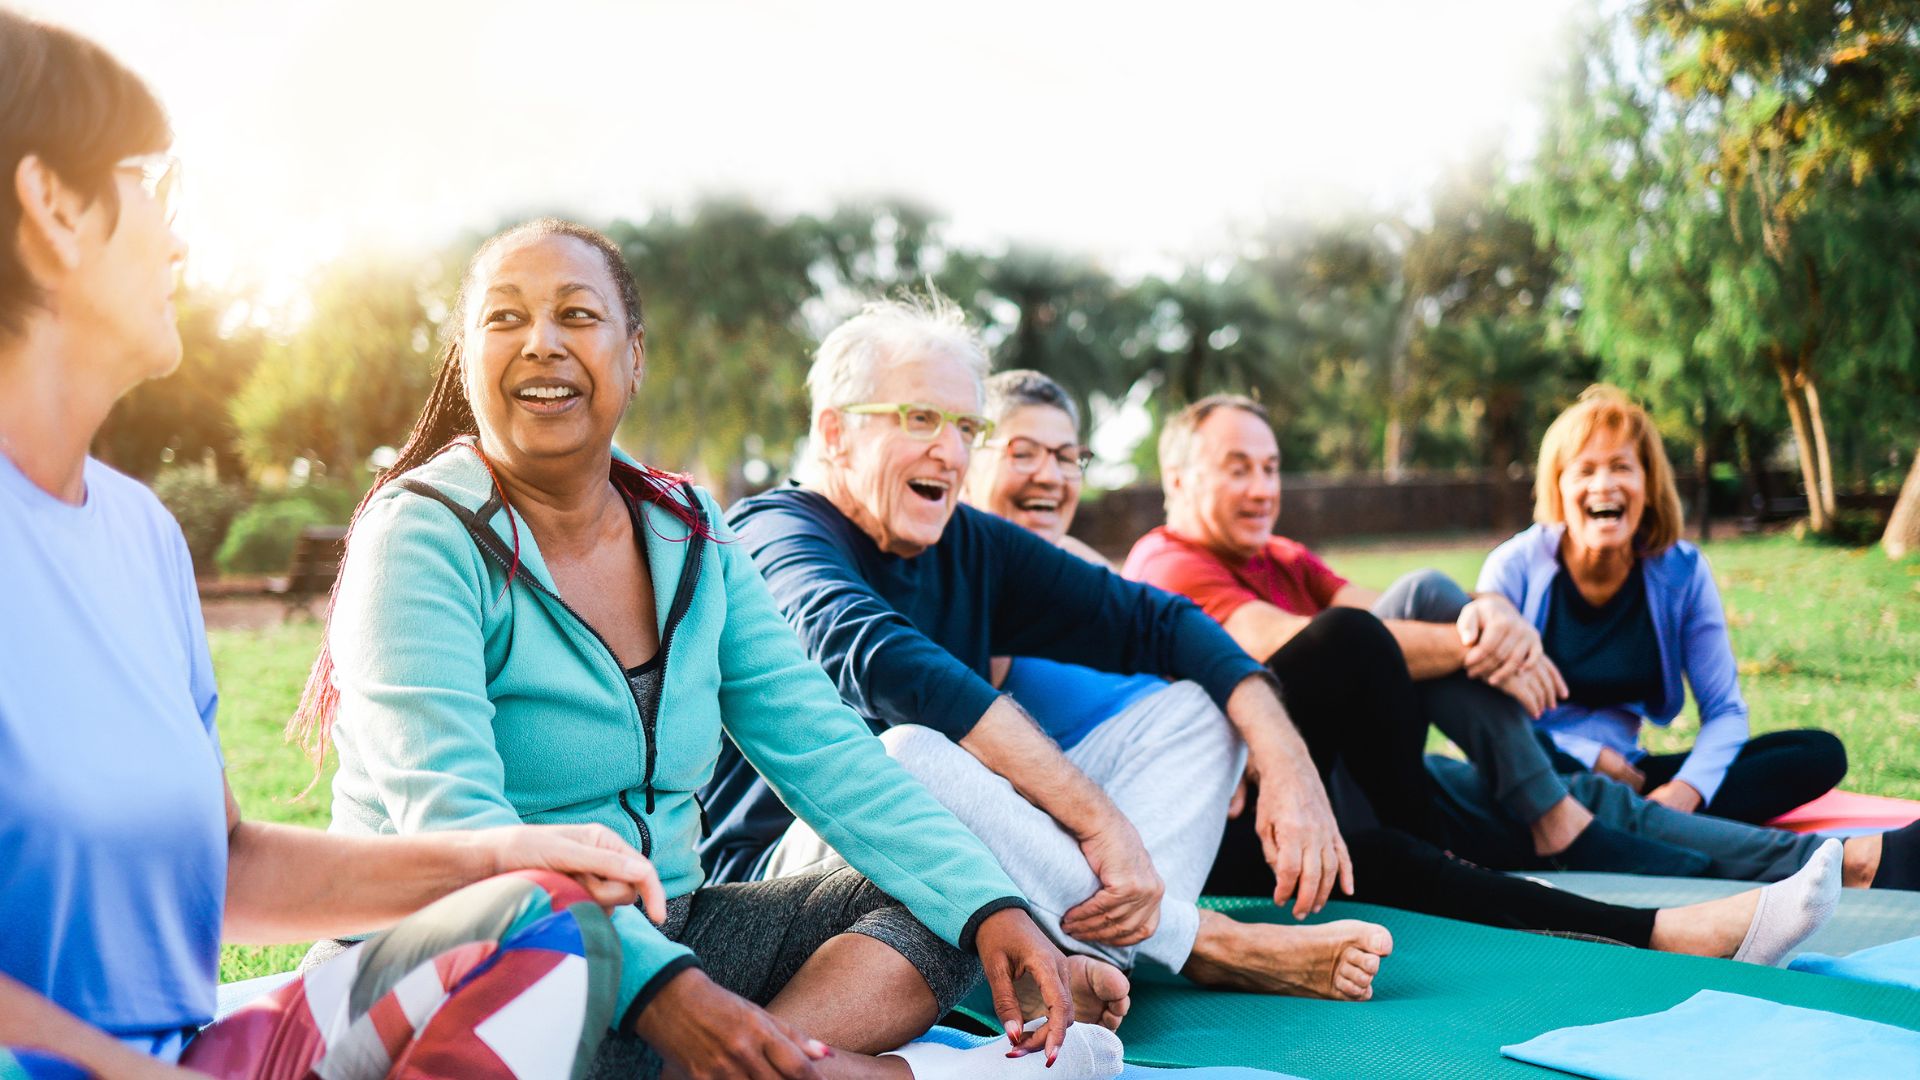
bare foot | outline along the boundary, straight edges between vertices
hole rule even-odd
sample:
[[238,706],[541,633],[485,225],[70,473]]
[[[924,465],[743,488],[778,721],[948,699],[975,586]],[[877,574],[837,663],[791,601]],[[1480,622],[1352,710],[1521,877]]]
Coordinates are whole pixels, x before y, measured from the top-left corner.
[[[1125,973],[1111,964],[1093,957],[1068,954],[1075,1023],[1094,1023],[1116,1031],[1130,1008],[1130,982]],[[1024,1016],[1030,1019],[1045,1016],[1046,1009],[1035,982],[1024,978],[1015,984]]]
[[1195,947],[1181,974],[1197,983],[1216,988],[1338,1000],[1364,1001],[1372,997],[1372,983],[1383,958],[1392,952],[1392,937],[1385,927],[1352,919],[1306,926],[1237,922],[1217,912],[1203,911]]

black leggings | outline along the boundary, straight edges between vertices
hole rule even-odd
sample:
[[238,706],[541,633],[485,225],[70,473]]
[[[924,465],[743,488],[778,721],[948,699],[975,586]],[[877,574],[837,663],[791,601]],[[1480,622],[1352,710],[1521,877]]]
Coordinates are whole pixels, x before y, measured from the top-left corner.
[[[1581,933],[1646,948],[1651,939],[1655,911],[1606,904],[1464,863],[1435,846],[1446,841],[1445,819],[1437,810],[1439,791],[1423,764],[1425,726],[1399,646],[1378,619],[1358,609],[1335,608],[1322,613],[1267,661],[1281,684],[1283,699],[1325,782],[1337,760],[1343,762],[1385,828],[1342,829],[1354,864],[1356,900],[1505,928]],[[1248,811],[1229,821],[1205,891],[1221,895],[1272,897],[1276,883],[1255,831],[1251,798]]]
[[[1752,738],[1740,750],[1711,802],[1702,807],[1704,813],[1752,824],[1763,824],[1834,789],[1847,772],[1847,755],[1839,738],[1818,728],[1772,732]],[[1636,764],[1645,775],[1647,791],[1673,780],[1687,757],[1685,753],[1650,755]]]

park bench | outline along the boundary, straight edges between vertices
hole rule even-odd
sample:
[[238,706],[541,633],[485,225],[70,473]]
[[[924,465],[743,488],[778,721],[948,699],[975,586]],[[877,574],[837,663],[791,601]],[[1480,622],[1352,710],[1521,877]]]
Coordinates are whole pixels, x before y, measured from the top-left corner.
[[290,559],[289,571],[286,578],[269,583],[269,591],[282,597],[286,605],[283,618],[298,610],[304,610],[315,596],[329,593],[338,574],[345,547],[346,525],[306,526],[297,537]]

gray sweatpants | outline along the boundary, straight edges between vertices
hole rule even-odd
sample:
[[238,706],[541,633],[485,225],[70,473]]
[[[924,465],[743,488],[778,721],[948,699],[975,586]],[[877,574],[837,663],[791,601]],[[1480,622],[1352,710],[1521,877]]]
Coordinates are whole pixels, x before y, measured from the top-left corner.
[[[1064,913],[1092,896],[1101,887],[1074,838],[967,751],[936,731],[917,725],[895,726],[880,736],[888,751],[991,850],[1030,902],[1033,916],[1064,950],[1098,957],[1128,970],[1142,957],[1178,973],[1192,952],[1200,918],[1196,904],[1221,841],[1227,805],[1245,765],[1246,748],[1220,710],[1197,684],[1180,681],[1146,696],[1099,725],[1065,753],[1066,759],[1102,788],[1137,830],[1165,886],[1156,933],[1137,945],[1124,947],[1083,942],[1069,937],[1059,927]],[[839,863],[839,856],[802,822],[795,822],[770,855],[765,875],[770,878],[807,872]]]
[[[1446,795],[1460,835],[1474,837],[1480,846],[1456,853],[1495,868],[1526,866],[1533,856],[1528,824],[1561,798],[1570,795],[1605,825],[1701,853],[1711,860],[1705,876],[1746,881],[1777,881],[1800,869],[1818,848],[1823,838],[1674,810],[1646,800],[1626,786],[1591,771],[1559,773],[1529,717],[1511,696],[1459,673],[1446,678],[1416,683],[1429,719],[1461,747],[1470,762],[1429,756],[1428,765]],[[1377,617],[1451,624],[1471,597],[1458,585],[1438,571],[1424,570],[1404,576],[1385,592],[1373,610]]]

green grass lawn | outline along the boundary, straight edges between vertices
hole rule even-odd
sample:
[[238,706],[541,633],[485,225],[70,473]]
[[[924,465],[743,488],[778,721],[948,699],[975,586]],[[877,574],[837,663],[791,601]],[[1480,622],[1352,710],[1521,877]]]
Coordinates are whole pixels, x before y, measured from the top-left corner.
[[[1727,603],[1733,640],[1756,732],[1813,725],[1829,729],[1845,740],[1852,764],[1846,787],[1867,793],[1920,798],[1920,558],[1893,564],[1875,549],[1846,549],[1773,537],[1716,542],[1707,548]],[[302,753],[282,740],[281,730],[297,701],[320,637],[315,623],[300,622],[260,631],[215,631],[209,635],[222,695],[220,725],[230,781],[247,817],[323,827],[328,817],[326,783],[299,799],[314,772]],[[1471,586],[1486,551],[1478,547],[1440,546],[1415,550],[1329,548],[1322,552],[1339,573],[1364,584],[1381,588],[1407,571],[1432,566]],[[286,969],[297,962],[305,947],[226,948],[220,974],[223,982]],[[1666,731],[1653,731],[1647,741],[1655,750],[1681,749],[1690,744],[1695,725],[1689,713]]]

